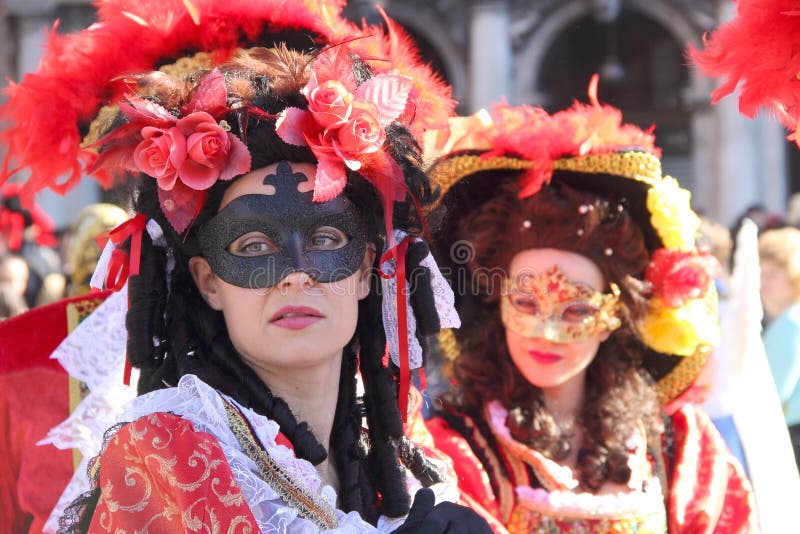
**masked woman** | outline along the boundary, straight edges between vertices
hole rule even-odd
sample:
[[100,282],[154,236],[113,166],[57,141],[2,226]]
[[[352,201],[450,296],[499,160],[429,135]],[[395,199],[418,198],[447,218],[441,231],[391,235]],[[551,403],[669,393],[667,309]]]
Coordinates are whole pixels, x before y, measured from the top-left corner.
[[449,151],[430,172],[445,193],[441,206],[448,214],[439,247],[441,258],[448,257],[464,326],[443,343],[452,360],[453,386],[430,425],[438,447],[452,454],[464,489],[482,502],[495,502],[493,511],[510,532],[743,532],[756,528],[747,480],[706,417],[678,396],[690,385],[706,358],[716,327],[713,260],[693,246],[699,221],[689,206],[689,196],[672,178],[663,176],[652,134],[621,123],[621,113],[594,100],[591,105],[579,105],[551,116],[538,108],[498,106],[461,138],[451,137]]
[[[64,189],[85,170],[104,180],[118,179],[130,187],[134,218],[115,230],[96,273],[115,293],[61,345],[68,364],[84,372],[97,406],[117,407],[102,396],[124,377],[111,371],[99,378],[120,338],[127,339],[127,363],[138,370],[138,396],[123,408],[91,467],[92,487],[68,509],[63,530],[242,531],[280,532],[487,529],[474,512],[449,503],[435,505],[432,490],[422,490],[409,517],[410,493],[422,486],[436,487],[439,500],[448,490],[439,468],[403,435],[410,366],[421,357],[419,340],[439,329],[437,271],[417,236],[422,230],[414,203],[424,205],[431,197],[414,135],[449,115],[449,91],[416,58],[401,34],[351,25],[339,17],[340,2],[99,2],[99,22],[74,36],[53,35],[39,70],[12,88],[2,115],[15,126],[4,135],[19,166],[32,171],[20,195],[29,195],[46,186]],[[391,278],[404,271],[407,251],[411,266],[422,266],[427,289],[406,300],[404,280]],[[96,408],[74,427],[97,428],[105,413]],[[395,293],[379,290],[382,279],[392,279]],[[66,495],[82,485],[80,468]],[[383,363],[387,336],[393,363]],[[356,388],[357,371],[363,380],[363,397]],[[67,183],[55,178],[72,171]]]

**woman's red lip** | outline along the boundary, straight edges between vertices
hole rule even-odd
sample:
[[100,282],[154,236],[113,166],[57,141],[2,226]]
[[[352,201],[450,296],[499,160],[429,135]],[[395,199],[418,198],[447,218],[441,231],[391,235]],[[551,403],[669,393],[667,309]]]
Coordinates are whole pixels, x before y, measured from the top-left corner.
[[551,364],[556,363],[562,360],[563,358],[562,356],[552,353],[536,351],[530,350],[532,351],[528,351],[531,358],[540,363],[545,364]]
[[288,319],[305,318],[313,318],[320,319],[325,316],[315,308],[300,306],[284,306],[275,312],[270,319],[270,322],[284,321]]

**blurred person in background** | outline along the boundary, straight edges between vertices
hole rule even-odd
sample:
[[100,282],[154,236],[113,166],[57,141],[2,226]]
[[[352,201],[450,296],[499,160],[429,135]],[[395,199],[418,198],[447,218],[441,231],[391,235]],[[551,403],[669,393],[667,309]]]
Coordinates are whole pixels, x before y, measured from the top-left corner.
[[31,308],[52,302],[63,297],[66,282],[61,270],[61,261],[55,249],[58,244],[54,223],[47,213],[34,203],[28,210],[22,206],[19,195],[22,183],[6,183],[0,189],[0,254],[11,253],[21,256],[27,265],[29,273],[24,294],[26,305]]
[[98,203],[86,207],[81,211],[69,230],[64,242],[66,263],[65,270],[69,280],[66,291],[66,296],[71,297],[88,293],[90,289],[90,281],[102,251],[101,245],[108,237],[108,233],[128,219],[128,215],[125,210],[115,205],[107,203]]
[[10,255],[0,256],[0,321],[24,313],[28,308],[24,298],[25,290],[28,282],[29,272],[27,264],[21,257],[9,254]]
[[[736,395],[736,381],[738,377],[735,367],[736,359],[732,352],[738,349],[725,342],[726,335],[722,335],[720,344],[712,351],[709,360],[707,375],[709,386],[706,400],[702,405],[719,431],[731,451],[747,471],[747,465],[739,434],[733,420],[733,403],[730,395]],[[720,325],[724,327],[729,313],[730,271],[727,267],[731,264],[733,243],[729,229],[707,217],[701,217],[698,240],[698,246],[707,247],[709,251],[717,260],[720,266],[714,281],[719,298]]]
[[776,384],[794,449],[796,461],[800,466],[800,230],[792,227],[765,231],[759,238],[759,249],[761,273],[761,297],[768,324],[763,336],[765,348],[772,374]]

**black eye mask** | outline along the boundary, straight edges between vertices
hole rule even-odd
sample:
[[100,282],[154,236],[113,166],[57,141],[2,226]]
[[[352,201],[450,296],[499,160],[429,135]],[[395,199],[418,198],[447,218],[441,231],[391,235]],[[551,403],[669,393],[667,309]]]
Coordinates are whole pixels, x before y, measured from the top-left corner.
[[[265,176],[263,184],[275,186],[275,195],[250,194],[237,197],[203,226],[199,233],[201,248],[214,273],[225,281],[238,287],[258,289],[272,287],[292,272],[303,271],[316,281],[327,283],[344,279],[355,273],[363,261],[367,242],[366,226],[357,207],[342,194],[328,202],[312,202],[312,192],[301,193],[297,188],[298,184],[307,181],[306,175],[293,172],[288,162],[280,162],[275,173]],[[271,239],[278,250],[258,256],[238,256],[228,250],[230,243],[250,232],[261,232]],[[310,248],[310,241],[316,230],[324,226],[334,227],[345,233],[348,239],[347,244],[335,250],[314,250]]]

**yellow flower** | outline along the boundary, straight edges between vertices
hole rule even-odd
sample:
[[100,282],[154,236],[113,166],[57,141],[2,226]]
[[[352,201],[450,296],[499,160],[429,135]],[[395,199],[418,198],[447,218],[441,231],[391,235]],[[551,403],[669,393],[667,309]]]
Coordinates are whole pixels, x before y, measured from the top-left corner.
[[674,178],[667,176],[657,182],[648,192],[646,203],[651,216],[651,222],[666,248],[684,251],[690,251],[693,247],[700,224],[699,218],[690,207],[690,192],[682,188]]
[[686,302],[683,306],[676,308],[668,308],[657,298],[651,299],[648,312],[640,327],[640,333],[644,342],[651,348],[661,353],[688,356],[692,355],[702,345],[713,345],[718,342],[719,332],[716,303],[716,292],[712,291],[711,294],[701,299],[694,299]]

